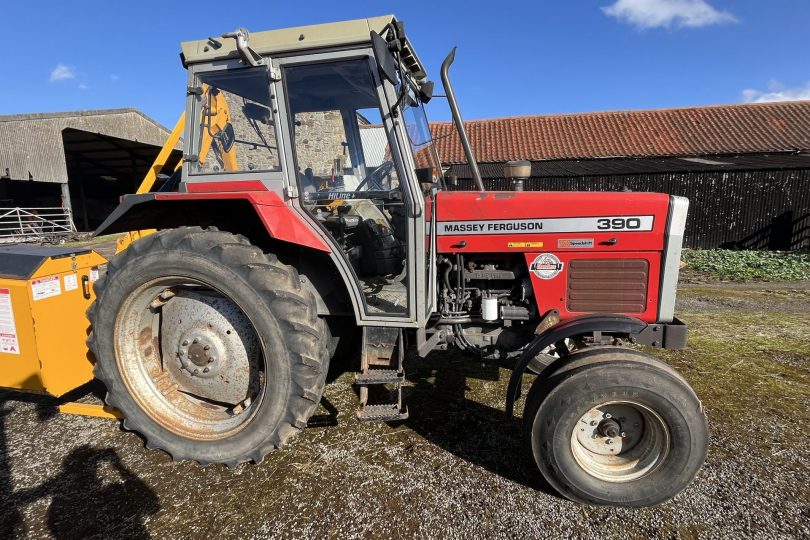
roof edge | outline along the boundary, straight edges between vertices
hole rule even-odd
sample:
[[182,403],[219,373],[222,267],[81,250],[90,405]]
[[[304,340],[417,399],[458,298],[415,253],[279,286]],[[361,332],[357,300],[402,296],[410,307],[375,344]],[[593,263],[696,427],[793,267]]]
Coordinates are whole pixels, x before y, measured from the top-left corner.
[[[484,123],[511,120],[557,117],[581,117],[607,115],[633,114],[701,110],[722,110],[732,108],[770,108],[787,105],[810,106],[810,100],[785,100],[779,101],[756,103],[737,103],[670,107],[646,109],[622,109],[598,111],[555,113],[520,115],[465,120],[465,124],[472,123]],[[452,125],[452,121],[432,121],[431,124]]]
[[121,114],[137,114],[149,122],[168,133],[171,133],[168,128],[138,109],[130,107],[131,108],[97,109],[93,109],[73,111],[33,113],[26,113],[6,115],[0,115],[0,122],[14,122],[34,120],[42,120],[56,118],[66,118],[96,116],[103,116]]

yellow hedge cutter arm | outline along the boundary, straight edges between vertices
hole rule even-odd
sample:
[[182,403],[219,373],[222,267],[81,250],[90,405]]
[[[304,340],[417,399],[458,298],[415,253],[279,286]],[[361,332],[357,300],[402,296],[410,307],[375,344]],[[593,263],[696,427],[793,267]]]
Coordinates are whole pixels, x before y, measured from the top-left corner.
[[[203,85],[203,97],[206,101],[204,116],[207,120],[207,125],[202,128],[202,138],[199,155],[200,165],[204,165],[213,142],[218,134],[224,132],[230,124],[230,112],[228,104],[222,92],[207,85]],[[186,116],[184,112],[178,120],[165,143],[137,190],[136,194],[148,193],[152,190],[158,177],[178,143],[185,128]],[[232,145],[227,149],[221,144],[215,146],[217,156],[226,171],[234,171],[238,169],[235,149]],[[154,233],[156,229],[146,229],[137,231],[131,231],[118,238],[116,248],[116,254],[128,247],[132,242],[146,235]],[[172,172],[177,172],[182,166],[184,160],[180,160]]]

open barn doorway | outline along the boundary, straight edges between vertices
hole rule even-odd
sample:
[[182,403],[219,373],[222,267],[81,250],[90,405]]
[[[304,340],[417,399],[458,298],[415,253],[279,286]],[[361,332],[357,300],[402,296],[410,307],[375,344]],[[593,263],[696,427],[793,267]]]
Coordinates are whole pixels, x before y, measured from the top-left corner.
[[[68,184],[75,227],[80,231],[93,231],[111,213],[118,204],[121,196],[135,192],[160,151],[160,147],[149,144],[71,128],[62,130],[62,134],[68,173]],[[161,172],[168,175],[172,172],[182,156],[181,150],[175,150]],[[154,189],[159,188],[159,182]]]

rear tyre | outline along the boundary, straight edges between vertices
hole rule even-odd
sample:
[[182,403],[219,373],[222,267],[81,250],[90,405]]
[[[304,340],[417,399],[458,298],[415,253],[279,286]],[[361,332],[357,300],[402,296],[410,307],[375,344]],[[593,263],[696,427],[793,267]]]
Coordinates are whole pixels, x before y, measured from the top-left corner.
[[317,316],[315,298],[301,282],[296,270],[250,244],[244,237],[211,229],[193,228],[171,229],[142,238],[111,260],[106,275],[95,283],[97,299],[87,312],[93,329],[87,342],[96,358],[95,375],[107,386],[107,403],[124,413],[124,427],[142,434],[148,447],[164,449],[177,461],[191,459],[203,463],[223,463],[231,467],[246,461],[260,462],[266,453],[285,444],[305,426],[320,400],[328,367],[328,334],[324,321]]
[[566,498],[586,504],[635,507],[658,505],[674,497],[691,482],[706,458],[709,440],[708,426],[699,399],[683,378],[656,358],[639,351],[609,347],[573,354],[546,377],[538,378],[528,395],[524,417],[526,439],[536,464],[547,481]]

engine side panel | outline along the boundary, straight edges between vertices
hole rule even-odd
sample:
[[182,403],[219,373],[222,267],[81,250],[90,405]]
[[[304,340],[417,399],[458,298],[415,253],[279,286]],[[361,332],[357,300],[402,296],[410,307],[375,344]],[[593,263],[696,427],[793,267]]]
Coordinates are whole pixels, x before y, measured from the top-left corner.
[[475,258],[475,254],[514,254],[524,259],[539,316],[558,309],[561,319],[565,320],[591,313],[623,313],[647,322],[657,322],[659,309],[662,262],[666,250],[673,248],[666,243],[670,196],[665,194],[625,192],[442,192],[437,195],[436,237],[438,253],[456,253]]

